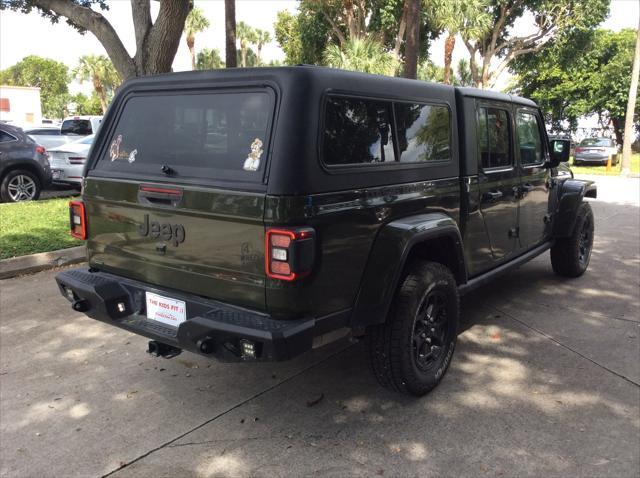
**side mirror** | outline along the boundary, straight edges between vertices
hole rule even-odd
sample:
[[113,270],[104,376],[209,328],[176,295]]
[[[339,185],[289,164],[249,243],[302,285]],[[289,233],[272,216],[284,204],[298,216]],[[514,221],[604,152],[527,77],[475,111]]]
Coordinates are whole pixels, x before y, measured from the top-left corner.
[[554,139],[549,142],[550,149],[551,155],[551,159],[549,165],[551,167],[557,167],[560,163],[569,161],[571,141],[567,139]]

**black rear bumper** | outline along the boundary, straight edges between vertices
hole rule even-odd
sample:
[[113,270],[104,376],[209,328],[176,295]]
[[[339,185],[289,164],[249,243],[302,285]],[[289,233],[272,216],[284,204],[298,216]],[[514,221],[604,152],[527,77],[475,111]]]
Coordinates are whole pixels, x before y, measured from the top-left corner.
[[[168,345],[225,361],[255,360],[260,361],[278,361],[290,359],[312,348],[314,336],[325,330],[327,323],[318,328],[318,321],[313,318],[290,320],[275,320],[264,314],[211,300],[174,291],[165,291],[150,285],[103,272],[91,272],[86,268],[62,271],[55,277],[62,295],[72,302],[75,310],[83,312],[90,317]],[[146,302],[145,295],[146,291],[186,301],[187,320],[176,327],[146,318]],[[249,342],[255,351],[254,357],[243,354],[243,342]],[[332,325],[340,326],[341,321],[331,320]]]

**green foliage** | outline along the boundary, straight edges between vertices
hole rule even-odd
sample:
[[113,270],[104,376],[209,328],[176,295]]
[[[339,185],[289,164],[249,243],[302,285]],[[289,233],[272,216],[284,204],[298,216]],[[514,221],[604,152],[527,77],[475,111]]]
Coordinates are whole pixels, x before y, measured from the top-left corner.
[[221,56],[219,49],[215,49],[203,48],[197,55],[197,70],[217,69],[225,67],[225,63]]
[[349,39],[342,48],[336,44],[329,45],[325,51],[324,60],[327,65],[336,68],[390,76],[394,75],[398,66],[397,60],[385,50],[382,44],[370,38],[364,39]]
[[[606,120],[611,119],[618,129],[624,122],[631,76],[635,42],[635,31],[628,29],[617,32],[599,29],[593,32],[584,32],[556,42],[547,49],[544,55],[526,55],[515,62],[512,69],[516,76],[516,82],[513,88],[515,92],[533,98],[548,114],[548,120],[556,130],[562,129],[562,122],[568,122],[570,129],[575,129],[579,116],[595,114]],[[636,109],[640,106],[640,99]]]
[[88,98],[84,93],[79,93],[75,95],[69,97],[69,103],[75,103],[75,114],[82,115],[102,115],[102,109],[100,99],[96,93],[92,91],[92,93]]
[[[437,82],[442,83],[444,79],[444,68],[428,60],[420,65],[418,69],[418,79],[425,81]],[[469,67],[469,62],[464,59],[460,59],[455,69],[452,68],[452,84],[455,86],[475,86]]]
[[184,29],[185,35],[187,39],[187,43],[193,40],[196,34],[201,32],[206,29],[209,28],[210,24],[209,20],[205,16],[203,11],[198,7],[193,7],[189,13],[186,19]]
[[66,248],[81,245],[81,241],[74,239],[69,233],[69,225],[68,198],[59,199],[0,204],[0,252],[0,259]]
[[299,12],[296,16],[286,11],[279,11],[274,26],[276,40],[285,54],[285,64],[292,65],[301,63],[312,64],[322,64],[322,56],[330,37],[330,28],[320,12],[311,11],[304,2],[299,5]]
[[67,66],[54,60],[31,55],[26,57],[18,63],[0,72],[0,83],[8,85],[40,87],[42,112],[45,117],[58,118],[63,117],[63,113],[66,102],[68,91],[69,74]]

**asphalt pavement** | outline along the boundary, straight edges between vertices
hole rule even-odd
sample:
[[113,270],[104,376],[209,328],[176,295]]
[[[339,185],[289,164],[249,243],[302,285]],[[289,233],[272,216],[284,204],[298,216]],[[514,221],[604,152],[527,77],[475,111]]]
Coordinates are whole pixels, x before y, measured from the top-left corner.
[[148,356],[145,339],[91,320],[71,310],[54,285],[54,271],[0,281],[0,475],[8,477],[112,477],[359,476],[580,476],[639,477],[640,468],[640,180],[599,177],[600,198],[592,202],[596,217],[596,239],[590,269],[582,278],[570,280],[553,276],[548,253],[464,298],[459,343],[450,370],[439,387],[423,399],[410,398],[380,389],[369,370],[361,343],[338,342],[288,362],[276,364],[221,364],[187,353],[170,360]]

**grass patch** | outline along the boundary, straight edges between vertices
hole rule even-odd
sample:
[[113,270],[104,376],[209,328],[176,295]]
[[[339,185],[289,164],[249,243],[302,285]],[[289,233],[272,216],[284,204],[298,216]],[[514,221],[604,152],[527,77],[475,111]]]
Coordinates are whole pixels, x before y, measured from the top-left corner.
[[[608,172],[606,170],[606,165],[585,165],[575,166],[573,163],[573,156],[570,161],[571,170],[576,174],[598,175],[615,176],[620,175],[621,169],[621,162],[620,160],[616,166],[612,166],[612,170]],[[632,154],[631,163],[631,174],[640,174],[640,153]]]
[[82,242],[71,237],[69,233],[69,215],[68,208],[69,198],[0,204],[0,259],[4,259],[19,256],[71,247],[82,244]]

